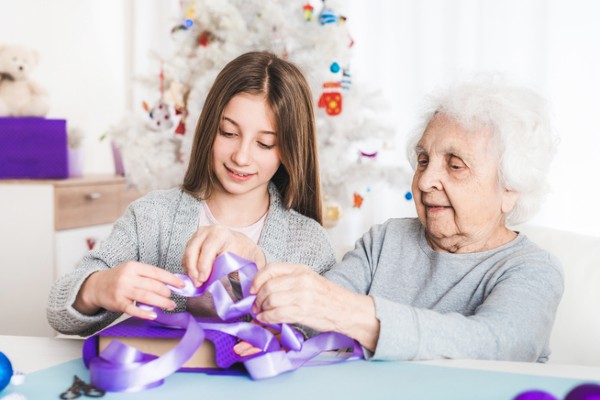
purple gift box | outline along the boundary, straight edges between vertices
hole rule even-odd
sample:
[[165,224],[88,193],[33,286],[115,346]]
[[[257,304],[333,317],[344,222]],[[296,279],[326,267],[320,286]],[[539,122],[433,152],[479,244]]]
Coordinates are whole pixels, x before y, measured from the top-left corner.
[[[140,350],[156,356],[163,355],[161,350],[158,355],[155,351],[164,346],[154,346],[145,339],[151,339],[157,343],[163,340],[181,339],[186,331],[182,329],[165,327],[159,324],[131,317],[109,327],[86,339],[82,348],[84,362],[88,367],[91,360],[100,354],[100,341],[104,338],[119,340]],[[242,364],[235,364],[245,359],[233,351],[233,346],[238,342],[234,337],[219,331],[205,330],[205,339],[212,343],[214,347],[213,354],[214,359],[208,362],[215,365],[201,367],[197,366],[192,367],[184,365],[177,371],[184,372],[201,372],[210,374],[229,375],[238,375],[247,373]],[[221,322],[217,319],[205,318],[198,318],[197,321],[214,322]]]
[[57,179],[69,177],[68,164],[68,151],[66,121],[61,119],[49,119],[34,117],[9,117],[0,119],[0,179],[15,179],[19,178],[32,179]]

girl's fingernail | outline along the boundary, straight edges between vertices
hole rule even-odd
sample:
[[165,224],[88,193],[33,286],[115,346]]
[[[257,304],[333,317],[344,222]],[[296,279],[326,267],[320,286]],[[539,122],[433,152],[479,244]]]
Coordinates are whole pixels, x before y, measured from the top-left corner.
[[157,314],[154,312],[150,312],[148,315],[149,319],[154,320],[157,318]]

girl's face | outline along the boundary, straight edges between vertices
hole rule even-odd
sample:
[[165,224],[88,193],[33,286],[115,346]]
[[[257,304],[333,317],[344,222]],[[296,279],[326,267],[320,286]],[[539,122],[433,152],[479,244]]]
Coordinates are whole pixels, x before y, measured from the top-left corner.
[[237,195],[243,195],[253,193],[264,195],[270,181],[280,166],[280,154],[277,139],[275,121],[274,116],[263,95],[240,93],[232,98],[225,108],[218,132],[213,145],[213,168],[222,190],[228,194]]

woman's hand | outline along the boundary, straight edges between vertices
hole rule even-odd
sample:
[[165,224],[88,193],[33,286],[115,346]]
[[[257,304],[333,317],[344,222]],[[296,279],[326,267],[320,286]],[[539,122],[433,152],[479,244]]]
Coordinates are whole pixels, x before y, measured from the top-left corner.
[[176,287],[184,287],[184,281],[166,270],[138,262],[130,261],[108,269],[95,272],[89,276],[82,286],[73,305],[75,309],[83,314],[92,315],[102,309],[129,314],[131,316],[147,319],[156,319],[156,313],[141,309],[134,304],[138,302],[165,309],[172,310],[177,306],[170,298],[171,292],[165,285],[166,284]]
[[245,235],[241,233],[233,231],[223,226],[217,225],[199,228],[187,244],[183,259],[183,265],[184,271],[192,280],[197,287],[203,283],[209,278],[215,259],[222,253],[229,251],[239,256],[252,261],[260,268],[264,266],[266,262],[265,256],[261,249],[249,238]]
[[268,265],[256,274],[250,292],[257,295],[253,310],[258,320],[264,323],[298,323],[322,332],[335,331],[346,335],[358,341],[369,350],[375,350],[379,333],[379,322],[375,316],[375,308],[373,300],[370,296],[356,294],[334,284],[303,265],[297,265],[281,263],[273,263]]

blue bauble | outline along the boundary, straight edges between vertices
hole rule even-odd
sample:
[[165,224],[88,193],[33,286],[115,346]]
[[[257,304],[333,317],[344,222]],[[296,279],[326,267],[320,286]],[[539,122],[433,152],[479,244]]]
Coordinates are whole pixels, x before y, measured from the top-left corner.
[[9,384],[11,379],[13,375],[13,371],[12,366],[9,360],[4,353],[0,352],[0,392]]
[[412,200],[413,196],[411,192],[409,191],[407,191],[404,196],[407,201],[408,201]]
[[337,22],[338,18],[334,11],[330,8],[326,7],[328,8],[323,8],[319,15],[319,21],[321,25],[324,25]]

